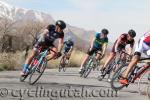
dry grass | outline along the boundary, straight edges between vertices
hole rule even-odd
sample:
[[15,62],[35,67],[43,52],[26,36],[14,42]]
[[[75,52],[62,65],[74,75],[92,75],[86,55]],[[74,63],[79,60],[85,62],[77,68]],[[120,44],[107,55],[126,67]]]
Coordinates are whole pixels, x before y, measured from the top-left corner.
[[14,53],[1,53],[0,56],[0,68],[1,72],[3,70],[11,70],[23,68],[21,67],[24,61],[23,52],[16,51],[18,52]]
[[[84,53],[78,50],[74,50],[71,55],[70,62],[69,60],[70,64],[69,62],[69,67],[79,67],[83,58],[84,54]],[[60,58],[56,60],[53,60],[49,61],[48,65],[50,68],[54,68],[58,67],[59,63],[61,58]]]
[[[11,70],[22,69],[22,65],[23,65],[25,61],[24,54],[26,53],[18,51],[15,53],[1,53],[0,56],[0,71],[5,70]],[[84,53],[80,51],[75,49],[72,53],[70,60],[69,67],[79,67],[82,61],[84,56],[85,56],[85,53]],[[48,68],[57,68],[59,64],[60,60],[60,57],[59,59],[49,61],[48,64]],[[104,62],[107,58],[108,55],[106,55],[106,56],[102,61],[103,64]],[[31,50],[30,51],[31,53]]]

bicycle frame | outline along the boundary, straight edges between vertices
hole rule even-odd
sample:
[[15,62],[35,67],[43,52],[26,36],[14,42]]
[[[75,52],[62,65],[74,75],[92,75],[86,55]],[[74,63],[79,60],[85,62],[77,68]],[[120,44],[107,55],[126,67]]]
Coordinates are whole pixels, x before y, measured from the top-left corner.
[[150,68],[150,66],[146,66],[142,67],[138,70],[140,70],[137,74],[133,79],[134,80],[135,80],[139,77],[147,70]]
[[[129,55],[129,54],[123,51],[119,52],[119,58],[118,60],[117,57],[113,58],[115,59],[110,62],[111,66],[114,66],[115,64],[115,67],[120,64],[120,61],[124,63],[126,62],[126,56],[132,57]],[[110,70],[114,68],[114,67],[108,69],[110,69]],[[117,60],[116,62],[116,58]],[[123,57],[122,58],[122,56],[123,56]],[[110,67],[110,66],[109,65],[109,67]]]
[[59,63],[61,64],[63,65],[65,62],[67,54],[65,53],[62,57],[61,59],[63,61]]
[[35,67],[40,65],[44,57],[45,58],[49,52],[49,49],[45,50],[47,51],[42,52],[39,54],[37,55],[41,55],[40,60],[39,58],[38,63],[37,63],[31,68],[35,68]]
[[[150,65],[146,65],[148,66],[143,66],[138,69],[136,74],[135,76],[134,72],[136,69],[136,67],[134,67],[134,68],[131,72],[128,79],[129,79],[132,84],[137,78],[138,78],[147,70],[150,68]],[[143,58],[138,61],[140,61],[149,60],[150,58]],[[143,62],[138,62],[141,63],[145,63]],[[132,78],[131,75],[134,75]]]
[[43,52],[42,52],[39,54],[37,55],[41,55],[40,60],[39,58],[38,63],[37,63],[31,68],[33,69],[37,66],[39,66],[42,62],[42,61],[49,53],[49,51],[52,51],[56,53],[56,52],[51,49],[51,47],[48,48],[48,49]]
[[[91,64],[91,62],[95,61],[93,60],[97,58],[94,57],[96,57],[96,53],[94,53],[89,59],[91,60],[89,60],[87,65],[89,66],[89,64]],[[91,66],[89,67],[94,67],[92,66],[90,65]]]

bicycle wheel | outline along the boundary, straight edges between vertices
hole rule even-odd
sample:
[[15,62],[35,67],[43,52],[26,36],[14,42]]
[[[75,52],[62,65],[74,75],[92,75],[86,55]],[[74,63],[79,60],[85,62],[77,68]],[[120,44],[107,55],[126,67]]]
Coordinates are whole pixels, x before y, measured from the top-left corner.
[[108,74],[108,76],[107,80],[110,76],[109,75],[111,72],[112,68],[114,64],[112,61],[111,63],[107,65],[105,70],[101,71],[101,75],[99,77],[98,75],[98,80],[101,81],[105,78],[106,74]]
[[112,64],[111,64],[109,69],[108,70],[107,75],[108,73],[107,81],[110,82],[112,78],[113,73],[114,75],[113,68],[118,64],[114,63]]
[[29,78],[29,82],[31,86],[32,85],[36,83],[40,78],[45,70],[47,65],[47,61],[44,59],[42,60],[40,65],[38,64],[31,69],[31,73]]
[[141,96],[142,95],[147,95],[147,89],[149,84],[148,75],[148,71],[150,70],[148,70],[143,73],[138,81],[138,90]]
[[66,68],[67,70],[66,66],[66,64],[63,68],[63,72],[66,72]]
[[93,67],[93,61],[91,59],[90,61],[86,66],[86,68],[84,72],[84,76],[82,77],[86,78],[90,73]]
[[127,86],[122,84],[119,82],[119,81],[121,77],[121,76],[124,72],[126,69],[128,65],[128,64],[124,65],[123,65],[119,68],[118,68],[114,74],[110,83],[111,83],[111,87],[113,90],[117,90],[116,91],[121,89],[125,86]]
[[[110,67],[107,73],[108,73],[108,77],[107,77],[108,82],[111,82],[111,80],[113,75],[120,66],[123,66],[124,64],[123,62],[121,62],[121,60],[118,60],[117,63],[116,62],[113,62]],[[109,72],[109,73],[108,73]]]
[[65,63],[64,57],[65,59],[65,55],[64,54],[62,58],[61,58],[58,71],[61,72],[62,69],[65,73],[65,68],[64,70],[65,66],[64,62]]

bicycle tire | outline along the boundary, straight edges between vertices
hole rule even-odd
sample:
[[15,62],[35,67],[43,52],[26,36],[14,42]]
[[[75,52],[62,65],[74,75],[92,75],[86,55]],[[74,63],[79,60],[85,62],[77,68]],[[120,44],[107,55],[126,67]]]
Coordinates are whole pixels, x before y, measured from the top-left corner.
[[[118,60],[117,63],[115,62],[113,64],[112,63],[110,69],[109,69],[109,73],[107,79],[110,82],[111,79],[112,79],[112,77],[116,70],[118,70],[116,68],[117,65],[119,69],[119,66],[125,65],[123,62],[121,62],[121,60]],[[115,69],[115,70],[114,69]],[[114,70],[114,71],[113,71]],[[108,73],[108,72],[107,73]],[[110,80],[109,79],[110,79]]]
[[139,80],[138,81],[138,90],[140,95],[146,95],[147,93],[147,89],[149,84],[148,77],[147,78],[148,74],[147,71],[149,71],[149,69],[147,69],[141,76]]
[[65,56],[64,54],[62,58],[61,58],[58,71],[61,72],[62,69],[64,73],[66,70],[65,66],[66,68],[66,64],[62,64],[63,59],[64,61]]
[[[123,89],[122,88],[126,86],[127,85],[120,84],[119,81],[120,77],[122,74],[126,69],[128,67],[125,67],[129,65],[127,64],[120,66],[120,68],[118,68],[114,74],[110,83],[111,84],[111,88],[116,91]],[[115,86],[114,83],[116,82],[116,78],[117,80],[120,85],[121,86]],[[123,69],[124,67],[125,69]],[[123,70],[123,71],[122,72],[122,70]]]
[[47,64],[47,62],[44,58],[42,61],[42,63],[40,69],[43,68],[43,69],[39,74],[37,78],[32,82],[32,79],[33,75],[36,71],[38,66],[37,66],[32,69],[31,68],[31,73],[29,79],[29,83],[30,85],[34,85],[40,78],[44,72],[46,68]]
[[86,66],[86,69],[85,69],[83,77],[86,78],[87,78],[87,77],[90,73],[93,68],[92,66],[94,66],[90,64],[94,61],[90,61]]

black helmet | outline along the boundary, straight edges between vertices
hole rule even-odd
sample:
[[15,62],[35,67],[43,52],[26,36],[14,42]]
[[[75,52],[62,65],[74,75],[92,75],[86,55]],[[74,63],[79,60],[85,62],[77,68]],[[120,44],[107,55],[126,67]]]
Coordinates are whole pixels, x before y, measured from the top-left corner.
[[102,28],[101,33],[106,34],[110,33],[109,32],[107,29],[103,29]]
[[65,29],[66,27],[66,25],[64,21],[60,20],[58,20],[57,22],[56,20],[56,25],[58,25],[61,29]]
[[128,34],[132,37],[134,38],[136,36],[136,32],[132,29],[128,31]]
[[49,24],[47,27],[48,30],[51,31],[55,30],[55,25]]

